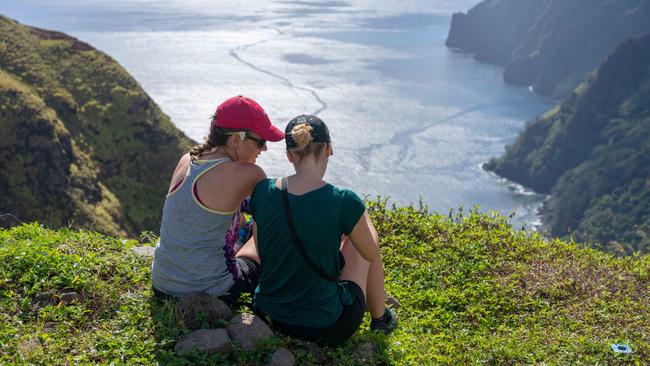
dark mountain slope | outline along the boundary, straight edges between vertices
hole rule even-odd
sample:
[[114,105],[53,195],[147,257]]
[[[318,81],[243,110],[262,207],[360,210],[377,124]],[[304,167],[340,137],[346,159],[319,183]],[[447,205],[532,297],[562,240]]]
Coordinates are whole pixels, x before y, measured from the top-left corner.
[[545,206],[544,220],[554,235],[572,234],[582,241],[601,243],[618,252],[638,250],[646,252],[650,250],[650,36],[624,42],[572,96],[552,111],[530,123],[513,145],[507,147],[505,155],[489,162],[485,167],[507,178],[551,195]]
[[[169,176],[179,156],[190,147],[191,141],[178,130],[127,72],[107,55],[65,34],[28,27],[0,15],[0,195],[0,213],[10,213],[23,221],[37,220],[51,226],[76,225],[114,234],[137,234],[143,230],[157,230]],[[0,222],[4,226],[15,223],[5,216]]]
[[610,53],[624,40],[650,33],[650,0],[487,0],[480,3],[466,13],[454,14],[447,42],[448,46],[473,52],[479,61],[499,64],[505,67],[504,80],[509,83],[526,86],[532,85],[537,93],[559,99],[569,98],[573,90]]

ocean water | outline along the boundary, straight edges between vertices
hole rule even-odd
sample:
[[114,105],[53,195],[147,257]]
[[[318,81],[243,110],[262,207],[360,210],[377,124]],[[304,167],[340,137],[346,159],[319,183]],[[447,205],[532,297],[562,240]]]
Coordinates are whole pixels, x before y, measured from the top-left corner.
[[[179,128],[198,142],[207,133],[210,116],[221,101],[239,93],[256,99],[281,129],[294,116],[304,113],[317,114],[330,125],[334,149],[326,177],[329,182],[351,188],[362,195],[389,197],[390,202],[402,205],[423,201],[433,211],[444,213],[459,207],[470,208],[479,205],[481,211],[495,210],[512,217],[515,225],[538,225],[537,211],[545,197],[534,194],[482,170],[479,165],[503,153],[505,145],[512,143],[527,120],[550,109],[553,103],[522,89],[503,84],[500,68],[475,62],[471,55],[455,52],[443,46],[453,12],[469,10],[478,0],[322,0],[239,1],[179,0],[4,0],[0,2],[0,13],[32,26],[63,31],[111,55],[130,72]],[[257,160],[270,177],[292,173],[281,143],[276,143]]]

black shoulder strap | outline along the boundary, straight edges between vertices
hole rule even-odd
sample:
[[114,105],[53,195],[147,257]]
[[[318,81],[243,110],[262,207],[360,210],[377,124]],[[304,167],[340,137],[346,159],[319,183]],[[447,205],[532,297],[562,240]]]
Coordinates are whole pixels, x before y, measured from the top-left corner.
[[303,259],[314,272],[327,281],[338,283],[338,278],[326,273],[313,262],[309,257],[301,241],[297,236],[295,227],[291,213],[289,204],[287,186],[287,179],[285,176],[281,181],[281,187],[284,209],[285,214],[294,247],[296,248]]

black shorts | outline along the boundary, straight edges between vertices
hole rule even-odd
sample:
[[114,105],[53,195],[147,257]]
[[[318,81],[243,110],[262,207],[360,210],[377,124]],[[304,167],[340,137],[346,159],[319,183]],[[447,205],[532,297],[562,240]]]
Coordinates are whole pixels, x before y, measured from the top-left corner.
[[[260,275],[260,267],[258,263],[252,259],[247,257],[236,257],[236,260],[238,275],[232,287],[223,295],[219,297],[231,307],[235,305],[242,293],[249,293],[253,294],[258,284]],[[160,299],[175,299],[175,297],[153,287],[154,294]]]
[[275,330],[290,336],[330,346],[335,346],[344,342],[354,334],[362,322],[366,307],[365,298],[362,290],[359,285],[351,281],[339,281],[339,285],[345,287],[352,296],[352,302],[347,305],[343,304],[343,310],[341,316],[332,324],[326,327],[319,328],[284,324],[272,320],[272,325]]
[[236,257],[238,275],[233,286],[229,289],[227,293],[219,297],[230,306],[234,306],[237,302],[242,293],[246,293],[253,294],[259,282],[260,274],[260,265],[253,259],[246,257]]

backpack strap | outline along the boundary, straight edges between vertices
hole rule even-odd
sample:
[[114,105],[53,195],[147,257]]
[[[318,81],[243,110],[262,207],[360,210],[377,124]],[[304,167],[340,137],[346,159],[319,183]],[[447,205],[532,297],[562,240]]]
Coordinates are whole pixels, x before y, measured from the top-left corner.
[[315,273],[324,279],[330,282],[338,283],[338,277],[336,277],[326,273],[323,269],[319,268],[311,259],[308,255],[301,241],[297,236],[295,227],[291,213],[288,199],[287,178],[285,177],[281,179],[281,187],[284,210],[293,244],[303,259]]

